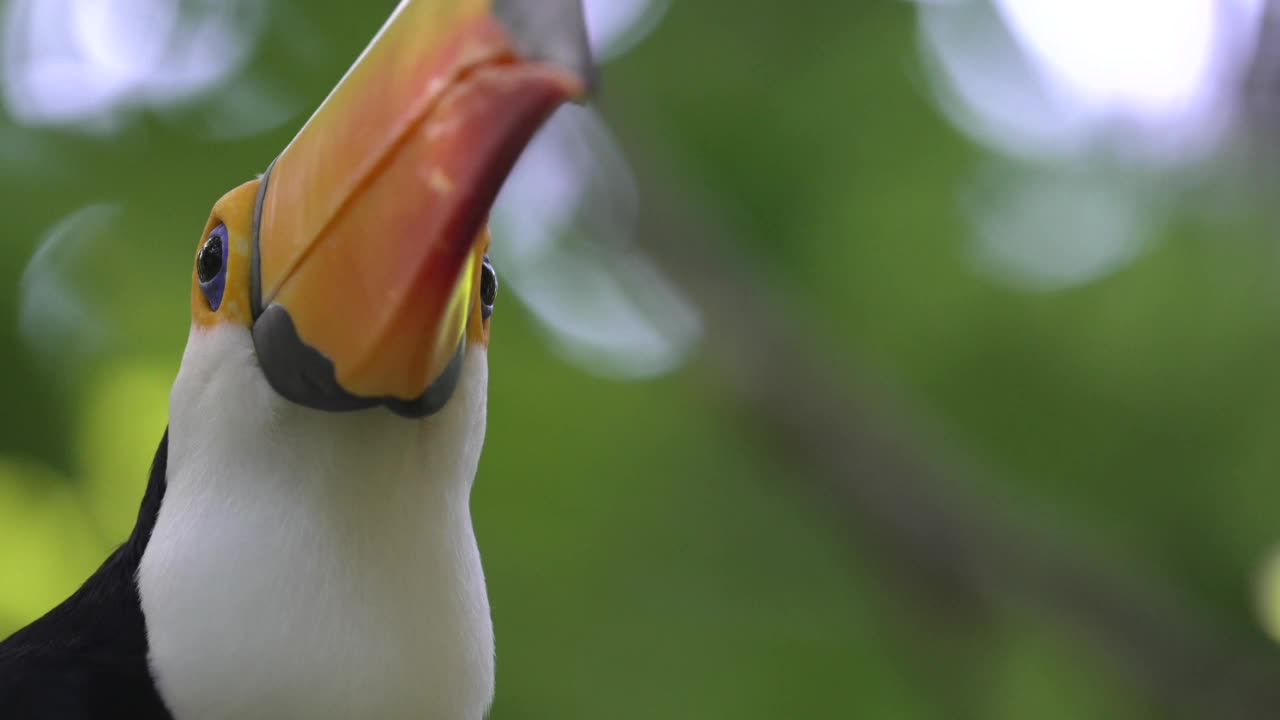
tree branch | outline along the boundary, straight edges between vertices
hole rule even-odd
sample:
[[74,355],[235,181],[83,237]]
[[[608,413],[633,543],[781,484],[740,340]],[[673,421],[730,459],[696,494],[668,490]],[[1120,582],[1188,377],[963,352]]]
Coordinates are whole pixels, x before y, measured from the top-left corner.
[[643,202],[640,235],[645,249],[702,311],[708,333],[704,347],[714,378],[766,442],[798,472],[787,478],[808,483],[826,500],[860,546],[875,551],[881,567],[927,606],[977,605],[982,611],[1021,606],[1076,632],[1149,693],[1161,709],[1191,717],[1257,719],[1280,717],[1280,663],[1275,655],[1214,630],[1192,610],[1169,604],[1176,594],[1144,585],[1070,551],[1070,546],[1007,520],[962,491],[963,485],[920,452],[920,443],[889,427],[869,388],[878,387],[829,366],[811,338],[786,319],[793,316],[770,293],[768,281],[748,265],[736,241],[738,235],[696,198],[695,185],[671,171],[673,154],[652,138],[637,139],[637,127],[613,121],[637,169]]

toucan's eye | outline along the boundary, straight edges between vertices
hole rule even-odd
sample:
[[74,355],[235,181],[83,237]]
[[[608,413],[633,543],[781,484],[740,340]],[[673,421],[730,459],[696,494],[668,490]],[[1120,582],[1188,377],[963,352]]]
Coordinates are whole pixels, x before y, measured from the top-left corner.
[[488,320],[492,314],[498,288],[496,273],[487,253],[483,261],[480,283],[481,312],[483,320]]
[[219,224],[209,235],[197,255],[196,263],[199,282],[211,309],[217,311],[221,303],[225,288],[226,264],[228,239],[225,225]]

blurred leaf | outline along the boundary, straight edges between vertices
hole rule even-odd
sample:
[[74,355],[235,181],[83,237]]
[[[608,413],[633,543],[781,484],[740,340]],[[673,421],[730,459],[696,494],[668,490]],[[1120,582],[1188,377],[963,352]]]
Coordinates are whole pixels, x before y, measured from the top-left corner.
[[158,366],[117,364],[100,369],[89,384],[80,419],[77,448],[78,468],[87,509],[92,512],[108,538],[115,542],[123,541],[132,530],[155,452],[167,424],[169,388],[173,379],[172,372]]
[[4,513],[0,531],[0,636],[5,636],[11,631],[35,619],[70,595],[103,560],[107,548],[80,500],[67,481],[39,464],[0,457],[0,508]]

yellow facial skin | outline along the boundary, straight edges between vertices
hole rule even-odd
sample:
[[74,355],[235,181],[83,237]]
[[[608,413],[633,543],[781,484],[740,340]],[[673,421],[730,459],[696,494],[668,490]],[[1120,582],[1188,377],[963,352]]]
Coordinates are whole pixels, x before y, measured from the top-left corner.
[[[215,205],[198,243],[193,258],[191,300],[193,325],[200,328],[208,328],[220,322],[232,322],[247,328],[251,327],[253,321],[250,300],[253,213],[260,180],[252,180],[227,193]],[[226,226],[228,233],[225,288],[222,303],[217,311],[212,310],[201,287],[194,260],[208,237],[220,223]]]

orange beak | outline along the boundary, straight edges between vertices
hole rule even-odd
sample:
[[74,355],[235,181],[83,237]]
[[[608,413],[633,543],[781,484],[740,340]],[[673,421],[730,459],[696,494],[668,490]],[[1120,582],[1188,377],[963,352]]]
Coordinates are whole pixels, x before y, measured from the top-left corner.
[[410,417],[437,411],[450,397],[466,346],[466,326],[475,306],[485,218],[502,183],[533,134],[558,105],[586,94],[591,73],[579,3],[505,0],[405,0],[352,68],[263,177],[256,211],[253,277],[254,338],[261,365],[273,387],[290,401],[325,410],[350,410],[381,404]]

